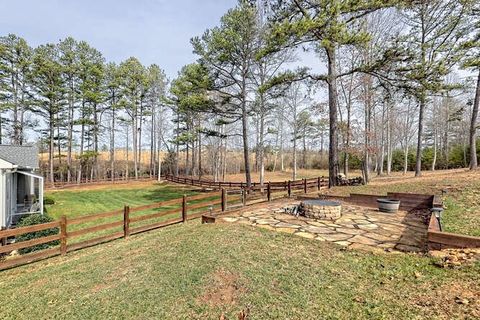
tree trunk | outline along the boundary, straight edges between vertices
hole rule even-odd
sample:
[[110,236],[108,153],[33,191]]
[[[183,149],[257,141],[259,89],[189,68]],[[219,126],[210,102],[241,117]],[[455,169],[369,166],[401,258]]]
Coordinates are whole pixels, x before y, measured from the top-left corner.
[[[264,184],[265,171],[264,150],[264,135],[265,119],[265,115],[263,111],[263,110],[260,113],[259,139],[258,148],[257,153],[258,151],[258,157],[260,173],[260,185],[263,186]],[[263,109],[264,99],[262,94],[260,99],[261,101],[261,108]]]
[[156,168],[155,161],[155,153],[156,155],[155,148],[156,141],[155,132],[156,134],[155,125],[156,125],[155,120],[155,113],[156,111],[154,106],[152,109],[151,120],[150,141],[150,152],[149,171],[149,175],[152,180],[155,175]]
[[409,149],[408,144],[407,142],[404,150],[404,169],[403,174],[406,175],[408,170],[408,155]]
[[326,48],[328,60],[328,84],[329,106],[329,180],[329,187],[333,187],[337,184],[338,168],[338,148],[337,125],[337,116],[338,110],[337,103],[338,99],[337,94],[337,80],[336,55],[335,48]]
[[469,135],[470,149],[470,169],[473,170],[477,169],[478,163],[477,164],[476,141],[476,132],[478,112],[480,101],[480,69],[478,74],[476,92],[472,111],[472,115]]
[[246,79],[249,68],[245,64],[244,62],[242,78],[241,85],[241,100],[242,122],[242,127],[243,149],[244,159],[245,173],[247,188],[251,188],[251,182],[250,161],[249,155],[248,132],[248,121],[247,116],[248,118],[247,109],[247,88]]
[[[245,174],[247,187],[250,188],[251,186],[251,180],[250,165],[248,141],[248,130],[247,125],[248,127],[247,118],[246,102],[247,101],[243,100],[242,105],[242,127],[243,149],[244,158]],[[246,95],[243,96],[246,98]]]
[[[114,102],[112,102],[112,119],[110,135],[110,163],[111,177],[111,181],[114,182],[115,178],[115,115],[116,117],[115,112]],[[114,97],[113,100],[115,99]]]
[[125,172],[125,179],[128,180],[129,180],[129,129],[128,131],[129,126],[127,123],[126,128],[126,155]]
[[137,163],[138,167],[139,175],[142,176],[142,137],[143,125],[144,107],[143,98],[141,98],[140,103],[140,111],[138,129],[138,154],[137,152],[138,159]]
[[349,165],[349,156],[350,140],[351,120],[351,107],[350,102],[348,102],[347,111],[347,122],[345,151],[344,152],[344,173],[346,177],[348,177]]
[[180,162],[179,155],[180,157],[179,148],[179,139],[180,121],[180,114],[178,109],[177,111],[177,121],[176,140],[176,146],[175,144],[176,149],[176,153],[175,170],[175,176],[178,176],[179,174],[179,160]]
[[[50,120],[49,127],[49,140],[50,138],[49,145],[49,179],[52,184],[54,183],[54,165],[53,161],[54,143],[54,114],[55,113],[51,112],[49,122]],[[54,109],[51,105],[50,110]]]
[[437,132],[435,128],[433,131],[433,158],[431,167],[431,171],[435,171],[437,158]]
[[[82,180],[83,161],[84,141],[85,125],[83,120],[81,126],[80,141],[79,160],[79,166],[77,174],[77,183],[80,184]],[[82,101],[82,112],[81,119],[85,119],[85,111],[84,113],[85,107],[85,101]]]
[[70,182],[72,178],[72,156],[73,134],[73,129],[74,107],[74,103],[75,99],[74,94],[74,82],[72,79],[70,82],[69,110],[68,108],[68,125],[67,140],[68,138],[67,145],[67,182]]
[[297,141],[296,137],[297,135],[297,131],[296,126],[294,130],[293,147],[293,151],[292,160],[293,164],[292,180],[295,181],[297,177]]
[[424,95],[420,98],[419,113],[417,139],[416,163],[415,170],[415,174],[416,178],[421,176],[422,154],[422,148],[423,126],[424,119],[425,105],[425,97]]

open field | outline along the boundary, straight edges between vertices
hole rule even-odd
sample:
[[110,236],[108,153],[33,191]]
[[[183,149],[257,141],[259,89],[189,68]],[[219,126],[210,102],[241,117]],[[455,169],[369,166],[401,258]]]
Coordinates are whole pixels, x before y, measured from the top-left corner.
[[249,307],[251,319],[355,319],[480,318],[480,263],[453,270],[436,267],[433,259],[407,254],[374,254],[342,250],[334,245],[289,235],[236,224],[220,225],[204,225],[194,222],[185,225],[173,226],[69,254],[0,273],[0,289],[4,297],[0,309],[3,319],[33,319],[56,318],[80,319],[107,318],[218,319],[223,312],[230,319],[236,319],[236,314]]
[[420,193],[442,195],[446,209],[443,216],[442,221],[445,231],[453,232],[475,236],[480,236],[480,171],[471,171],[464,169],[458,169],[454,170],[449,170],[430,172],[424,172],[422,177],[416,179],[411,171],[405,176],[399,173],[396,173],[389,177],[375,177],[370,184],[365,186],[343,187],[337,187],[327,191],[332,194],[347,195],[350,193],[385,194],[387,192],[403,192]]

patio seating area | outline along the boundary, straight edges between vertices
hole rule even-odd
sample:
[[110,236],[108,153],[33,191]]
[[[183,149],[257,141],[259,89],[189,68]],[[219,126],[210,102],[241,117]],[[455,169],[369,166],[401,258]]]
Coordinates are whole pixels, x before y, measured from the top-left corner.
[[392,252],[423,252],[426,248],[427,226],[425,222],[428,215],[428,210],[400,211],[394,214],[380,212],[374,208],[342,203],[342,216],[336,219],[328,220],[313,219],[285,213],[290,206],[298,204],[298,200],[287,199],[252,207],[247,207],[232,214],[219,217],[218,222],[239,223],[291,234],[320,241],[327,241],[353,249],[363,249],[371,251],[378,250]]

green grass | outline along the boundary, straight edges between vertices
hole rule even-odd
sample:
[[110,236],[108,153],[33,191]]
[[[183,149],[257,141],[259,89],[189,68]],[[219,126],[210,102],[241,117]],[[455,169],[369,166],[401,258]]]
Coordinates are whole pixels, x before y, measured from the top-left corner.
[[123,187],[119,188],[114,186],[110,189],[76,190],[71,190],[51,191],[46,193],[46,197],[54,199],[55,205],[46,205],[47,213],[56,219],[63,215],[67,215],[67,217],[75,217],[89,214],[105,212],[122,209],[125,204],[131,207],[136,207],[153,203],[182,197],[183,193],[190,194],[194,193],[190,191],[185,191],[178,187],[165,184],[154,184],[141,187],[129,188]]
[[[236,319],[236,313],[249,307],[251,319],[353,319],[475,318],[479,316],[479,302],[475,295],[480,291],[480,264],[476,264],[456,270],[442,269],[435,266],[432,259],[413,255],[382,254],[378,255],[344,250],[330,244],[236,224],[220,225],[201,225],[195,222],[174,226],[116,241],[41,262],[0,272],[0,291],[3,295],[0,311],[3,319],[45,319],[49,318],[88,319],[110,318],[123,319],[135,318],[178,319],[218,319],[223,312],[230,319]],[[470,300],[470,304],[456,304],[456,296]]]
[[[58,220],[63,214],[70,218],[92,214],[113,211],[121,209],[128,204],[132,208],[173,199],[180,199],[184,194],[193,195],[197,192],[179,185],[160,184],[154,183],[155,184],[135,185],[131,186],[125,185],[113,186],[110,188],[100,188],[73,190],[63,190],[47,192],[46,196],[54,200],[55,204],[46,206],[48,214]],[[165,207],[134,212],[130,213],[130,219],[138,216],[151,214],[175,208],[179,208],[177,212],[160,217],[129,224],[131,228],[139,227],[181,217],[181,213],[180,204]],[[67,231],[69,232],[99,225],[123,220],[123,215],[119,214],[113,217],[102,218],[74,225],[68,225]],[[68,239],[68,244],[72,244],[97,237],[109,235],[123,230],[123,226],[118,226],[104,230],[93,232],[77,237],[72,237]],[[214,193],[211,198],[190,202],[195,203],[218,199],[220,193]],[[195,211],[189,210],[188,215],[201,211],[205,211],[209,209],[203,208]]]

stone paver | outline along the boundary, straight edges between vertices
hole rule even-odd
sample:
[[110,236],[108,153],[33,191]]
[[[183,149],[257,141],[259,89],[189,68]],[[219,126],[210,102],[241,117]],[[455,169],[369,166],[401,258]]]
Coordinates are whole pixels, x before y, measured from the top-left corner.
[[401,211],[396,214],[381,213],[374,209],[342,203],[342,216],[336,219],[328,220],[309,219],[302,216],[296,217],[285,213],[283,209],[288,206],[296,205],[300,202],[290,199],[278,201],[246,207],[234,214],[221,217],[221,221],[229,223],[238,223],[250,225],[320,241],[328,241],[352,249],[395,252],[402,251],[419,252],[424,250],[426,238],[427,227],[421,218],[416,215]]

